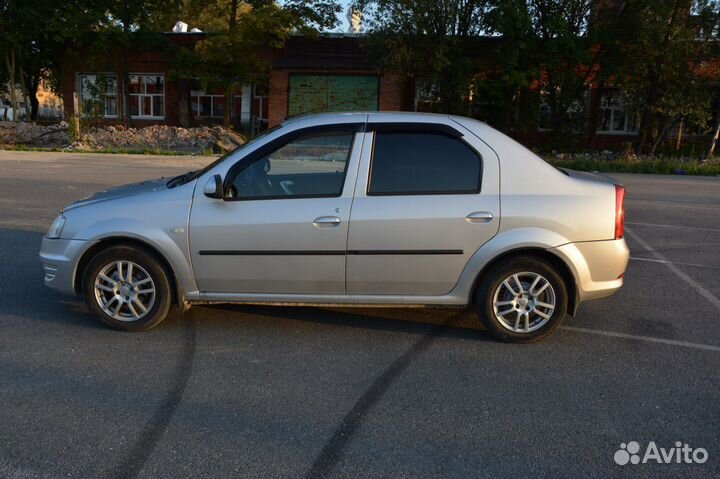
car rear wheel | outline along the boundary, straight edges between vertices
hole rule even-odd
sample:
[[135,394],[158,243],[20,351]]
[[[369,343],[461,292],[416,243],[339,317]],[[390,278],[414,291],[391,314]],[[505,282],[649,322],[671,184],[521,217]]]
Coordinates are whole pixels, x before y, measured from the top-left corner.
[[166,318],[171,308],[172,300],[169,276],[162,264],[154,255],[140,248],[132,246],[114,246],[100,252],[93,257],[86,268],[83,280],[83,292],[89,308],[107,325],[116,329],[128,331],[140,331],[147,330],[157,325]]
[[494,266],[483,277],[478,286],[476,297],[476,311],[481,321],[491,335],[500,340],[508,342],[531,342],[539,340],[551,334],[562,322],[567,312],[568,297],[566,285],[558,273],[548,264],[541,260],[531,257],[516,257],[506,262],[502,262]]

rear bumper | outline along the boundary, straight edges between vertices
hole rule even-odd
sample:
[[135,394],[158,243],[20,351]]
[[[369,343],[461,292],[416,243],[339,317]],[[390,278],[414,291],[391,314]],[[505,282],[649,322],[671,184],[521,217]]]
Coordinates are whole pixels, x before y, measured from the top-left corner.
[[88,245],[88,241],[78,240],[56,239],[49,239],[43,236],[40,253],[39,254],[44,272],[44,284],[49,287],[65,294],[75,295],[74,285],[74,281],[77,262]]
[[623,284],[623,278],[629,259],[629,250],[624,239],[615,240],[569,243],[549,250],[563,258],[573,271],[576,279],[578,300],[583,301],[598,299],[610,296],[618,290]]

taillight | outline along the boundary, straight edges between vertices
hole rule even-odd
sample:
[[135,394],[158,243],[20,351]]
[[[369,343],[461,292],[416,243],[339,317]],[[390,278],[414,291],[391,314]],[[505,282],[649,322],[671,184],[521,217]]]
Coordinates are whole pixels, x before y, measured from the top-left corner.
[[623,238],[624,232],[624,208],[625,188],[620,185],[615,185],[615,239],[619,239]]

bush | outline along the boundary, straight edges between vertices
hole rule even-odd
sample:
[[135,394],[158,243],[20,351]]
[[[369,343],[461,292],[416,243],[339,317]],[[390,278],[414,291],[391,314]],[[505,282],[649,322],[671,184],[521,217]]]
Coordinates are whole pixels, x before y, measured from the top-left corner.
[[557,155],[545,159],[555,166],[577,170],[586,171],[613,172],[657,174],[670,174],[716,176],[720,176],[720,163],[717,159],[707,160],[698,160],[683,158],[641,157],[634,154],[623,153],[611,158],[589,154],[567,155]]

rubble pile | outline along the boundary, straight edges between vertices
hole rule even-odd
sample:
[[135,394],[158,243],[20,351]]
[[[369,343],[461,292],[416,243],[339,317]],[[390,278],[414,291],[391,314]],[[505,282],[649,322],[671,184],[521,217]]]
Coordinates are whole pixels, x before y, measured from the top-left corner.
[[245,142],[244,138],[232,130],[217,126],[211,128],[207,127],[186,128],[162,125],[155,125],[142,128],[125,128],[121,126],[112,126],[96,128],[91,128],[82,135],[82,140],[69,146],[73,149],[154,149],[177,151],[186,150],[212,150],[216,152],[225,152],[234,150]]
[[0,144],[56,147],[65,145],[67,150],[136,150],[155,149],[169,151],[196,151],[211,150],[218,153],[230,152],[245,143],[244,137],[233,130],[219,126],[187,128],[163,125],[155,125],[142,128],[127,128],[120,126],[92,127],[83,132],[80,140],[69,144],[68,124],[64,122],[55,125],[45,126],[30,123],[16,122],[0,122]]
[[62,122],[48,126],[44,126],[32,123],[3,121],[0,121],[0,144],[16,145],[17,144],[35,146],[59,146],[68,144],[68,123]]

